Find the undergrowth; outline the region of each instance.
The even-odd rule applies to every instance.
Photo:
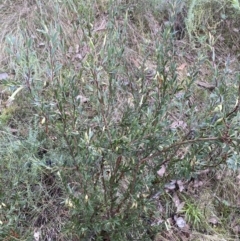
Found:
[[[178,5],[179,1],[162,2],[154,1],[77,1],[73,0],[57,1],[19,1],[13,5],[8,0],[1,3],[3,26],[1,41],[1,71],[6,73],[0,82],[1,98],[0,131],[1,179],[0,236],[2,240],[98,240],[178,240],[182,237],[195,240],[202,235],[209,236],[209,240],[217,234],[226,236],[228,240],[233,239],[240,224],[234,213],[239,204],[232,204],[238,199],[239,192],[234,185],[230,185],[223,173],[230,172],[236,183],[239,178],[239,108],[240,92],[239,71],[233,64],[230,56],[218,52],[218,37],[213,32],[205,34],[207,41],[192,44],[189,34],[197,35],[188,23],[193,20],[194,1]],[[229,229],[223,230],[224,224],[229,221],[229,215],[234,221]],[[212,201],[208,208],[196,200]],[[224,184],[232,191],[226,196],[223,189]]]

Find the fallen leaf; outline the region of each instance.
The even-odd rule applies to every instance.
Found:
[[[18,129],[10,128],[9,127],[9,131],[12,133],[17,133],[18,131]]]
[[[203,182],[202,181],[194,180],[194,182],[193,187],[196,188],[203,186]]]
[[[6,73],[0,73],[0,80],[5,80],[9,78],[9,75]]]
[[[209,218],[208,222],[213,225],[217,225],[219,223],[217,218],[216,217],[213,217]]]
[[[104,19],[100,22],[97,21],[97,26],[94,26],[94,28],[93,32],[96,32],[101,31],[106,29],[106,23],[107,23],[105,19]]]
[[[86,103],[90,100],[89,99],[82,95],[78,95],[76,98],[78,101],[79,99],[81,103]]]
[[[212,91],[215,89],[215,86],[206,82],[200,81],[196,81],[196,83],[198,86],[209,90]]]
[[[79,44],[76,44],[75,47],[75,52],[76,54],[79,53],[80,48]]]
[[[68,53],[73,53],[74,51],[74,50],[73,46],[70,46],[68,50]]]
[[[174,121],[170,126],[171,129],[175,129],[180,128],[184,129],[188,126],[187,125],[184,121]]]
[[[44,42],[40,42],[42,43],[39,43],[38,47],[41,48],[45,47],[45,43]]]
[[[240,225],[237,225],[233,227],[233,230],[235,234],[240,234]]]
[[[182,217],[178,217],[174,216],[174,220],[175,220],[177,226],[182,229],[186,226],[186,222]]]
[[[78,54],[75,54],[74,59],[77,60],[82,60],[83,58],[83,57],[80,53],[76,53]]]
[[[184,63],[182,64],[178,67],[177,66],[177,70],[183,70],[186,66],[188,64]]]
[[[179,190],[181,193],[184,189],[184,182],[183,184],[182,180],[177,180],[178,188],[179,186]]]
[[[158,199],[157,207],[159,212],[162,213],[164,212],[164,209],[162,205]]]
[[[181,202],[178,206],[176,212],[177,213],[181,212],[185,204],[185,202]]]
[[[40,231],[38,230],[34,230],[34,234],[33,237],[34,235],[34,240],[37,241],[41,240],[40,239]]]
[[[157,174],[161,177],[163,177],[166,171],[166,169],[165,165],[160,166],[162,167],[157,171]]]
[[[180,200],[177,194],[178,193],[174,193],[173,198],[172,198],[176,208],[179,206],[180,202]]]
[[[216,175],[216,179],[219,180],[221,180],[223,177],[223,173],[217,173]]]
[[[210,172],[210,169],[203,169],[205,170],[201,170],[197,172],[198,175],[207,174]]]
[[[150,225],[152,226],[159,226],[162,222],[163,224],[164,220],[160,218],[158,218],[158,220],[157,218],[155,222]]]
[[[171,182],[164,185],[165,189],[172,190],[176,189],[176,181],[174,180],[172,181]]]

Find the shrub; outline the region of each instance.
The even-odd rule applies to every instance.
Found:
[[[38,29],[44,49],[39,56],[36,50],[36,41],[23,35],[20,42],[16,43],[12,37],[8,36],[8,51],[19,81],[10,83],[15,89],[24,84],[24,89],[17,98],[20,106],[28,107],[33,115],[27,123],[31,127],[27,133],[9,138],[6,132],[3,138],[1,157],[2,163],[1,170],[8,178],[3,182],[6,187],[15,186],[13,195],[6,190],[3,203],[7,205],[7,209],[2,209],[4,215],[9,218],[6,230],[2,229],[2,237],[9,237],[12,231],[17,229],[17,237],[30,235],[24,230],[28,226],[27,219],[34,220],[34,227],[46,226],[43,235],[64,240],[66,237],[61,235],[63,224],[65,235],[72,240],[150,240],[162,227],[155,223],[165,215],[159,212],[157,205],[166,186],[173,179],[184,179],[189,180],[201,170],[229,164],[237,154],[239,138],[236,125],[238,105],[234,107],[236,100],[231,97],[238,95],[236,86],[229,86],[226,80],[229,74],[212,67],[210,79],[221,78],[208,98],[204,99],[205,105],[201,106],[194,102],[190,103],[190,98],[195,92],[200,67],[205,63],[211,69],[212,63],[203,56],[199,56],[193,67],[188,70],[188,76],[180,81],[176,61],[175,33],[170,25],[157,35],[149,51],[149,45],[143,42],[140,47],[142,56],[137,59],[128,52],[132,43],[129,37],[128,13],[126,9],[117,8],[114,4],[109,4],[108,13],[108,21],[104,29],[104,35],[93,30],[93,22],[94,8],[74,1],[66,1],[77,15],[76,22],[81,21],[80,15],[89,10],[81,26],[75,25],[76,31],[73,37],[79,39],[78,53],[69,61],[67,57],[72,54],[69,39],[65,38],[64,29],[56,23],[43,24]],[[53,222],[52,209],[61,221],[57,224]],[[66,215],[61,220],[60,213],[64,211]],[[120,22],[116,17],[123,16]],[[15,177],[16,169],[19,173]]]

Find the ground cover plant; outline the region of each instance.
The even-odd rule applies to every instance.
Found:
[[[32,1],[19,0],[15,2],[4,0],[0,4],[0,23],[2,31],[0,42],[0,89],[1,93],[0,118],[0,167],[1,173],[0,232],[1,240],[189,240],[238,240],[240,231],[239,208],[239,113],[240,99],[238,1],[231,1],[122,1],[79,1],[75,0],[53,1],[40,0]]]

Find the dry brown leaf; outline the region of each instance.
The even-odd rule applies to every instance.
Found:
[[[106,19],[104,19],[100,22],[99,20],[97,23],[94,27],[93,33],[94,32],[98,32],[99,31],[106,30],[106,26],[107,22]]]
[[[70,46],[68,50],[68,53],[72,54],[74,51],[74,50],[73,46]]]
[[[81,103],[86,103],[90,100],[89,99],[82,95],[78,95],[76,98],[78,101],[79,99]]]
[[[20,130],[17,129],[9,128],[9,131],[12,133],[16,133]]]
[[[82,60],[83,58],[83,56],[79,53],[75,55],[74,58],[76,60]]]
[[[36,229],[34,231],[33,238],[34,236],[34,241],[39,241],[40,239],[40,230]]]
[[[185,159],[184,158],[188,152],[189,148],[189,146],[186,147],[182,148],[181,148],[178,150],[176,154],[177,158],[181,159]]]
[[[75,51],[76,55],[78,52],[79,54],[80,48],[79,44],[76,44],[75,47]]]
[[[210,169],[206,168],[208,169],[201,170],[197,172],[198,175],[202,175],[207,174],[210,172]]]
[[[196,81],[196,83],[198,86],[209,90],[212,91],[215,89],[215,86],[210,84],[206,82],[200,81]]]
[[[193,187],[196,188],[203,186],[203,182],[198,180],[194,180],[194,182]]]
[[[185,202],[181,202],[178,206],[176,212],[177,213],[181,212],[185,204]]]
[[[175,129],[179,128],[186,129],[187,125],[184,121],[174,121],[170,126],[171,129]]]
[[[181,193],[184,189],[184,182],[183,184],[182,180],[177,180],[178,188],[179,186],[179,190]]]
[[[240,173],[236,178],[239,182],[240,180]]]
[[[177,217],[175,214],[174,219],[175,221],[177,226],[181,229],[183,229],[186,225],[186,221],[181,217]]]
[[[209,218],[208,222],[213,225],[217,225],[219,222],[217,218],[216,217],[213,217]]]
[[[233,227],[233,230],[235,234],[240,234],[240,225],[237,225]]]
[[[38,45],[39,48],[41,48],[45,47],[45,43],[44,42],[40,42]]]
[[[9,78],[9,75],[6,73],[0,73],[0,80],[5,80]]]
[[[181,64],[178,68],[177,66],[177,70],[183,70],[187,65],[188,64],[185,63]]]
[[[176,189],[176,180],[175,180],[171,181],[171,182],[164,185],[165,189],[169,190],[173,190]]]
[[[179,204],[180,204],[180,200],[176,192],[173,194],[173,198],[172,198],[176,208],[178,208]]]
[[[161,177],[163,177],[166,171],[166,169],[165,165],[160,166],[162,167],[157,171],[157,174]]]

